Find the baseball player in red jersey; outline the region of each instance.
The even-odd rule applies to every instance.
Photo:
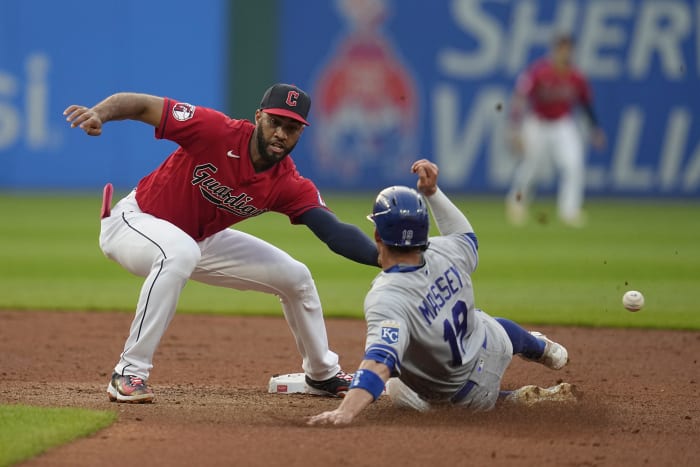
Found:
[[[91,108],[71,104],[64,112],[72,127],[79,127],[91,136],[100,136],[105,122],[128,119],[140,121],[155,126],[155,138],[175,141],[179,146],[158,168],[140,180],[136,188],[109,211],[108,204],[101,221],[100,246],[105,255],[136,275],[145,277],[128,338],[108,386],[109,399],[124,402],[151,402],[155,395],[147,383],[156,349],[175,312],[181,291],[189,279],[213,285],[241,290],[254,290],[279,295],[285,316],[296,341],[310,392],[321,395],[344,396],[352,377],[341,370],[337,354],[329,349],[320,299],[308,268],[285,252],[260,239],[227,227],[271,210],[287,215],[293,224],[304,224],[334,252],[360,263],[377,266],[378,256],[375,244],[356,226],[343,223],[326,207],[315,185],[298,173],[290,154],[305,128],[311,100],[303,90],[289,84],[275,84],[265,92],[254,121],[232,119],[218,111],[167,98],[135,93],[116,93]]]
[[[574,108],[580,105],[587,115],[592,128],[591,136],[593,145],[600,150],[605,144],[605,136],[598,124],[592,105],[592,94],[584,75],[572,65],[573,48],[574,44],[571,36],[559,35],[554,40],[550,56],[536,61],[518,78],[511,106],[511,142],[515,153],[521,157],[506,201],[509,220],[515,224],[523,224],[527,218],[527,209],[532,199],[536,178],[550,156],[560,174],[557,198],[557,209],[560,220],[569,226],[582,226],[584,221],[582,212],[585,184],[584,145],[583,138],[573,117]]]

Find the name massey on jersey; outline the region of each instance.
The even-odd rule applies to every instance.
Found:
[[[433,282],[418,308],[425,319],[428,325],[436,318],[439,312],[449,299],[458,293],[463,286],[463,282],[459,272],[456,267],[452,266]]]
[[[246,217],[253,217],[267,211],[267,209],[260,209],[249,203],[254,199],[244,192],[234,196],[233,193],[234,189],[222,184],[212,176],[219,170],[213,164],[207,163],[194,167],[193,176],[191,183],[195,186],[199,185],[200,192],[206,199],[214,204],[219,208],[239,216]]]

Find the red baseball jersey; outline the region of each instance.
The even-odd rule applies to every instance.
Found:
[[[559,70],[554,67],[550,60],[543,58],[534,63],[519,77],[516,87],[516,92],[527,97],[533,110],[539,117],[549,120],[557,119],[570,114],[575,106],[580,103],[590,103],[592,98],[591,90],[583,74],[571,66],[564,70]]]
[[[232,119],[215,110],[175,101],[166,98],[159,126],[155,130],[155,138],[172,140],[180,146],[157,168],[138,182],[136,190],[136,199],[142,211],[168,221],[199,241],[248,218],[270,211],[286,214],[296,224],[299,216],[313,207],[326,207],[315,185],[299,174],[292,159],[287,157],[267,170],[256,174],[251,161],[249,148],[254,126],[250,121]]]

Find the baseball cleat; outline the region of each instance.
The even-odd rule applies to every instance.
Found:
[[[568,362],[568,352],[565,347],[560,344],[555,342],[548,338],[540,332],[533,331],[530,334],[539,339],[545,341],[545,349],[542,356],[538,361],[539,362],[551,369],[558,370],[564,367]]]
[[[132,375],[121,375],[114,373],[108,386],[107,391],[110,401],[133,403],[151,403],[154,398],[154,392],[147,386],[146,381],[139,377]]]
[[[578,400],[575,387],[569,383],[561,383],[557,385],[547,388],[543,388],[533,385],[524,386],[511,392],[505,396],[504,400],[509,403],[513,403],[518,405],[531,406],[544,402],[570,403]]]
[[[354,376],[353,374],[346,373],[341,370],[334,376],[326,380],[321,381],[313,380],[307,376],[305,376],[305,381],[308,388],[308,394],[331,397],[344,397],[348,392],[350,383],[351,383]]]

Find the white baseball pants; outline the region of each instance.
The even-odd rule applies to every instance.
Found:
[[[133,192],[115,204],[110,216],[101,220],[100,246],[105,255],[136,275],[145,277],[128,337],[114,372],[134,375],[147,379],[153,366],[153,356],[169,324],[174,316],[181,292],[189,279],[212,285],[241,290],[254,290],[279,296],[285,316],[302,357],[302,368],[309,377],[318,380],[328,379],[340,370],[337,354],[329,350],[321,304],[315,285],[308,268],[285,252],[260,239],[239,231],[226,229],[198,243],[173,224],[140,211]]]
[[[518,201],[527,206],[532,200],[538,177],[551,159],[559,173],[557,208],[559,217],[566,222],[574,222],[580,217],[583,204],[585,184],[584,149],[582,137],[573,118],[566,117],[555,120],[544,120],[530,115],[523,121],[522,134],[524,153],[515,173],[513,183],[507,197],[509,201]]]

